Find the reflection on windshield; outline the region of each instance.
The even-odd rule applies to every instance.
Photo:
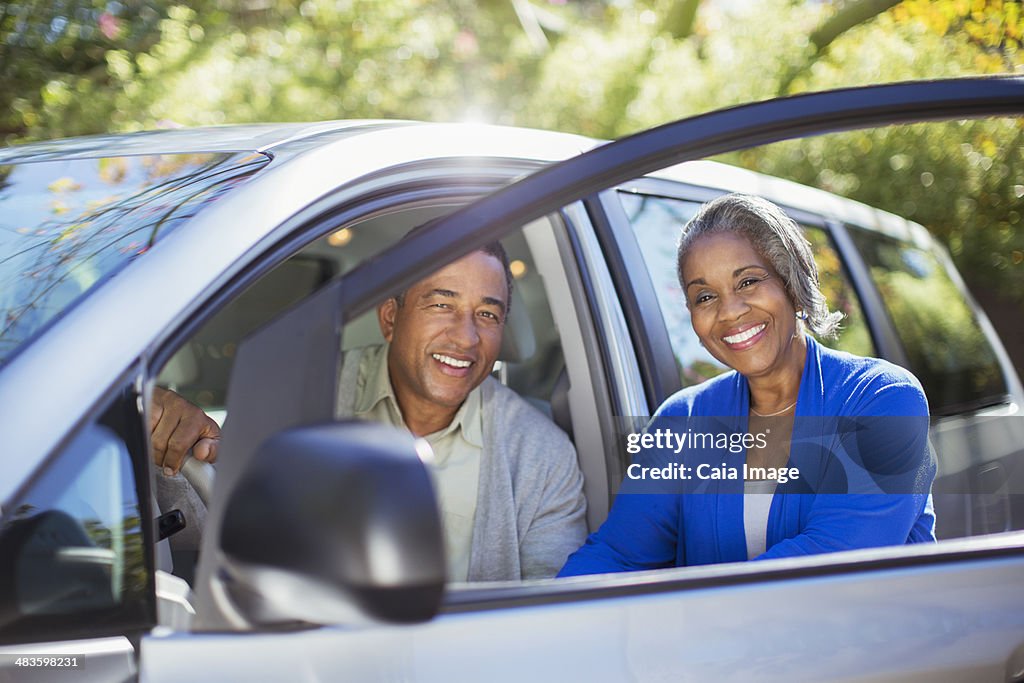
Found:
[[[4,364],[16,350],[88,292],[133,259],[141,255],[181,223],[195,215],[198,210],[259,170],[268,160],[263,155],[187,154],[44,162],[0,166],[0,365]]]

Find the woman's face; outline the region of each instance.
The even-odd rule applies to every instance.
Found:
[[[694,330],[707,350],[718,360],[747,377],[767,377],[780,372],[802,372],[804,343],[796,322],[795,311],[781,279],[767,260],[756,251],[746,237],[736,233],[724,232],[701,237],[694,242],[682,264],[684,291]]]

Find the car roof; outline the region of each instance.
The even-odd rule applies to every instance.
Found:
[[[415,122],[392,120],[337,120],[312,123],[307,122],[238,124],[192,128],[173,128],[125,133],[114,133],[35,142],[0,148],[0,164],[7,164],[139,155],[248,152],[264,152],[328,134],[365,132],[369,130],[413,124]]]
[[[177,128],[86,136],[30,143],[0,149],[0,164],[7,164],[136,155],[249,152],[265,153],[281,161],[340,138],[382,129],[431,124],[406,120],[367,119],[314,122],[294,122],[235,124],[190,128]],[[782,205],[881,232],[895,238],[927,248],[933,240],[922,226],[887,212],[801,184],[714,161],[692,161],[655,172],[651,176],[702,187],[763,196]],[[494,127],[504,134],[572,135],[510,127]],[[593,144],[602,144],[607,141],[592,139]]]
[[[935,243],[928,230],[919,224],[878,208],[819,189],[781,178],[730,165],[707,160],[682,163],[648,175],[701,188],[717,189],[726,192],[739,192],[763,197],[784,207],[874,231],[924,249],[934,249]]]

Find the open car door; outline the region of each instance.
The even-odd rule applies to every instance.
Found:
[[[197,577],[197,632],[170,638],[148,638],[143,648],[143,679],[178,680],[196,676],[218,679],[305,675],[310,680],[350,675],[361,680],[511,680],[591,677],[595,680],[672,677],[701,680],[761,678],[807,680],[919,676],[960,680],[982,673],[1020,671],[1024,640],[1024,534],[974,539],[937,546],[859,552],[838,560],[825,556],[763,565],[721,566],[467,590],[452,596],[440,616],[414,628],[332,622],[310,624],[302,611],[279,630],[248,627],[217,583],[228,569],[219,533],[206,533]],[[892,84],[803,95],[730,108],[647,130],[548,167],[449,215],[350,272],[255,334],[239,348],[235,374],[270,364],[282,384],[256,383],[229,397],[229,425],[220,459],[232,474],[218,478],[207,532],[221,530],[233,489],[249,468],[257,446],[282,430],[327,418],[333,389],[318,382],[319,402],[301,402],[303,378],[337,377],[339,326],[450,261],[562,207],[665,166],[782,140],[852,129],[923,121],[1019,115],[1024,111],[1024,78],[1004,77]],[[287,581],[265,580],[260,590],[282,591],[273,604],[287,606],[287,594],[301,584],[301,576]],[[287,416],[275,409],[283,395],[295,397]],[[286,330],[304,320],[300,342]],[[764,640],[773,631],[787,637]],[[208,645],[190,651],[189,642]]]

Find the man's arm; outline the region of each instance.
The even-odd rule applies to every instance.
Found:
[[[558,450],[554,449],[548,461],[550,465],[536,512],[530,525],[520,544],[520,558],[522,579],[549,578],[555,576],[568,556],[584,542],[587,533],[586,518],[586,500],[583,493],[583,478],[578,466],[575,450],[565,434],[560,434],[564,442]]]
[[[174,392],[160,387],[154,387],[149,415],[154,464],[168,477],[178,474],[189,449],[197,460],[212,463],[216,461],[221,433],[218,424],[198,407]]]
[[[173,550],[198,551],[207,508],[193,487],[179,473],[187,453],[191,448],[194,458],[213,464],[217,457],[220,435],[220,429],[216,422],[195,405],[174,392],[160,387],[154,387],[149,411],[153,462],[157,466],[156,491],[157,504],[163,513],[178,508],[185,516],[186,528],[170,538]]]

